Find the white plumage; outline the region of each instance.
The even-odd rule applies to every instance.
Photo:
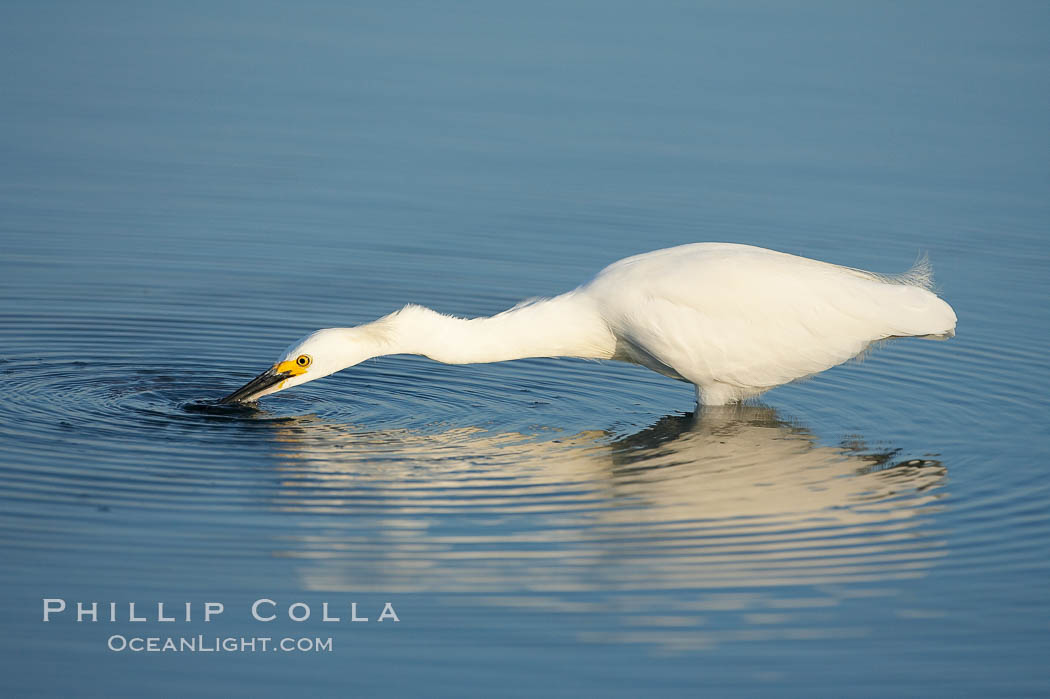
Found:
[[[855,357],[872,343],[892,337],[914,336],[943,338],[953,336],[957,317],[950,306],[930,291],[930,271],[924,260],[903,276],[889,277],[751,246],[721,243],[697,243],[646,253],[615,262],[579,288],[554,298],[529,301],[490,318],[459,319],[413,305],[361,327],[320,330],[295,343],[271,369],[223,401],[246,401],[324,376],[375,356],[401,353],[420,354],[449,364],[489,362],[531,357],[568,356],[633,362],[696,386],[698,402],[714,406],[737,401],[799,378],[812,375]],[[308,365],[300,372],[295,361]]]
[[[872,342],[899,336],[951,335],[957,319],[951,307],[928,290],[929,274],[925,263],[896,279],[751,246],[723,244],[694,244],[628,258],[607,268],[584,289],[596,299],[604,317],[620,340],[624,357],[660,372],[696,384],[703,404],[724,404],[827,369],[860,354]]]

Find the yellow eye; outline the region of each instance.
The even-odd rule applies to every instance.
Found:
[[[297,357],[296,362],[297,365],[304,368],[310,366],[312,359],[308,354],[304,354]]]

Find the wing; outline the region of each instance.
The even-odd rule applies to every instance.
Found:
[[[695,244],[630,258],[606,268],[587,287],[619,341],[622,357],[698,385],[727,384],[747,392],[755,392],[830,368],[859,354],[872,342],[892,336],[938,334],[954,327],[955,317],[949,306],[925,289],[860,271],[754,247],[724,244]]]

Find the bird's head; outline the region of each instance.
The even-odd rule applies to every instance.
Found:
[[[221,399],[219,403],[241,403],[254,401],[261,397],[326,376],[358,363],[372,355],[361,351],[361,343],[355,340],[355,328],[332,328],[317,331],[292,344],[271,367],[232,393]]]

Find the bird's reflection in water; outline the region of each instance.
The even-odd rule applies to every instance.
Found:
[[[760,405],[703,410],[691,415],[666,417],[641,432],[620,438],[603,432],[578,433],[494,434],[476,428],[370,431],[309,417],[275,425],[281,483],[274,507],[311,515],[281,542],[280,555],[302,559],[301,576],[306,588],[325,591],[539,593],[582,591],[754,589],[791,585],[846,585],[922,575],[945,550],[931,522],[947,469],[938,461],[903,458],[893,450],[871,450],[855,439],[838,446],[821,445],[813,434]]]
[[[803,426],[780,419],[772,408],[758,406],[710,408],[689,415],[664,417],[651,427],[611,443],[609,451],[609,481],[619,492],[631,492],[662,511],[662,519],[715,520],[721,521],[748,518],[792,523],[820,520],[842,524],[913,517],[918,506],[932,502],[935,494],[920,495],[941,483],[946,471],[939,461],[927,459],[902,459],[897,449],[871,450],[857,437],[836,446],[820,446],[816,437]],[[897,493],[908,498],[903,508],[892,502]],[[887,506],[875,506],[884,514],[873,518],[872,507],[881,502]]]

